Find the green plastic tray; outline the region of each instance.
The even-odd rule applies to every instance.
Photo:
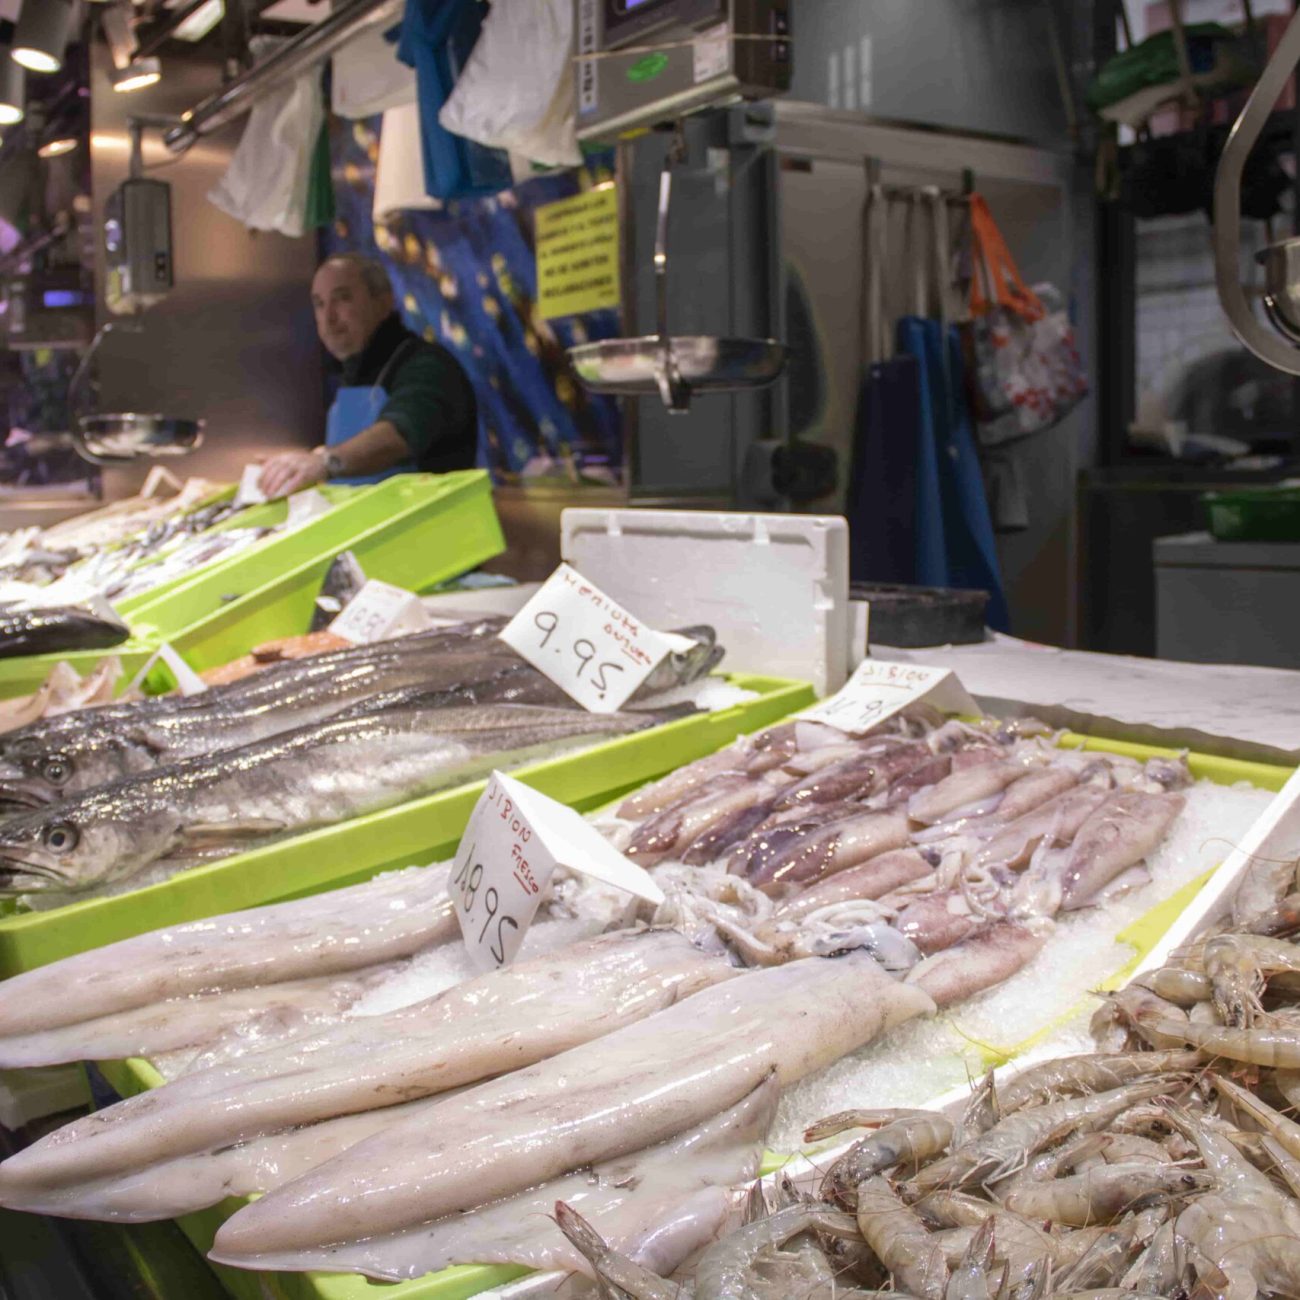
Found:
[[[1210,532],[1216,539],[1226,541],[1261,541],[1300,542],[1300,487],[1259,487],[1207,493],[1202,498],[1208,510]]]
[[[472,470],[443,475],[402,475],[365,488],[325,487],[336,508],[293,531],[245,552],[219,559],[190,575],[121,603],[119,610],[133,628],[134,638],[120,650],[130,680],[162,641],[169,641],[198,672],[215,667],[243,655],[259,642],[306,632],[321,581],[337,553],[351,549],[368,575],[422,593],[502,552],[505,543],[492,503],[490,481],[485,471]],[[67,659],[81,674],[91,670],[105,652],[91,651],[0,660],[0,699],[35,691],[57,662]],[[227,528],[281,523],[288,509],[284,500],[253,507],[223,525]],[[151,689],[168,689],[174,683],[161,667],[149,679]]]
[[[380,871],[451,857],[485,782],[479,781],[181,873],[164,882],[113,897],[83,901],[56,910],[0,916],[0,977],[7,977],[70,955],[158,928],[366,880]],[[756,730],[814,701],[810,685],[769,678],[740,675],[730,678],[736,685],[759,692],[758,698],[714,713],[697,715],[523,768],[512,774],[561,801],[583,810],[594,808],[643,783],[721,747],[741,733]]]
[[[356,1275],[331,1273],[257,1273],[211,1265],[235,1300],[463,1300],[523,1276],[529,1269],[502,1265],[461,1265],[403,1283],[377,1283]],[[1276,792],[1287,782],[1292,769],[1192,753],[1186,756],[1193,776],[1227,786],[1243,781]],[[1148,952],[1213,873],[1208,874],[1163,902],[1118,937]],[[145,1060],[133,1059],[99,1065],[99,1070],[121,1096],[131,1096],[162,1085],[163,1077]],[[221,1224],[246,1203],[244,1198],[230,1198],[220,1204],[177,1221],[196,1248],[206,1254]],[[1064,747],[1120,753],[1143,760],[1153,757],[1175,757],[1183,751],[1065,734],[1058,741]],[[767,1153],[763,1168],[765,1173],[782,1165],[792,1157]],[[805,688],[805,694],[789,704],[789,712],[806,706],[812,693]],[[601,755],[628,742],[626,738],[592,752]],[[749,731],[776,719],[769,716],[759,723],[739,729]],[[539,788],[547,788],[530,773],[524,778]],[[686,761],[679,757],[660,770],[665,771]],[[600,800],[590,800],[574,806],[599,807]],[[1005,1056],[990,1053],[990,1063],[1001,1063]],[[1141,958],[1140,950],[1126,970],[1131,970]],[[712,748],[717,748],[729,738],[724,736]],[[663,732],[684,724],[674,723]]]

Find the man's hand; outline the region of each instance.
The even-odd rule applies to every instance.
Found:
[[[268,458],[262,466],[259,482],[261,490],[269,499],[287,496],[324,481],[327,477],[324,456],[311,451],[294,450],[279,453]]]

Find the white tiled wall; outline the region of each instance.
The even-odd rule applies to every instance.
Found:
[[[1144,394],[1166,393],[1180,371],[1197,359],[1222,350],[1239,348],[1217,299],[1210,241],[1210,224],[1200,213],[1139,222],[1137,253],[1137,389],[1140,404]],[[1249,277],[1254,251],[1268,242],[1261,223],[1243,223],[1242,272]]]

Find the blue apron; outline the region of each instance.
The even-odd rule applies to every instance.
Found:
[[[373,386],[340,386],[327,414],[325,441],[326,447],[336,447],[352,439],[377,421],[389,397],[384,383],[400,361],[414,347],[414,340],[406,339],[394,352],[380,372]],[[417,472],[415,460],[407,460],[378,473],[364,476],[339,477],[331,482],[349,485],[375,484],[397,474]]]

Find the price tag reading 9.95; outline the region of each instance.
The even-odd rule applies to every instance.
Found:
[[[500,633],[500,637],[582,706],[593,712],[610,713],[619,709],[674,647],[670,638],[643,623],[566,564],[562,564]]]
[[[578,637],[570,644],[564,643],[568,652],[574,659],[573,677],[580,682],[586,669],[591,668],[589,682],[598,699],[602,701],[606,698],[615,679],[612,674],[625,674],[627,670],[625,665],[609,660],[597,660],[598,651],[596,645],[585,637]],[[539,648],[545,650],[560,627],[560,615],[552,610],[539,610],[533,617],[534,624],[541,633]]]

